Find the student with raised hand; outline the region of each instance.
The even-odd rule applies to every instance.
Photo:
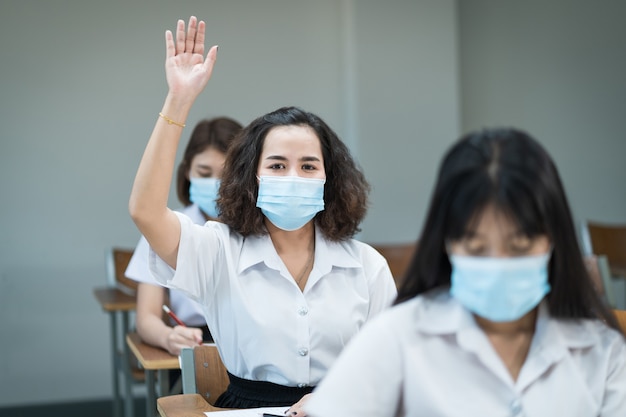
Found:
[[[527,133],[513,129],[490,129],[468,134],[451,147],[443,160],[417,250],[401,285],[397,303],[365,326],[343,352],[305,406],[311,417],[355,416],[580,416],[626,417],[626,341],[615,320],[595,290],[583,262],[566,196],[555,164],[540,144]]]
[[[218,206],[222,223],[209,221],[202,227],[167,208],[167,197],[178,143],[190,108],[209,80],[216,59],[217,47],[212,47],[204,58],[205,23],[191,16],[186,32],[184,21],[178,21],[175,37],[166,31],[166,74],[169,90],[138,170],[129,204],[131,216],[152,247],[150,269],[157,280],[165,285],[182,290],[200,303],[230,378],[228,390],[217,400],[216,406],[235,408],[289,405],[290,415],[305,416],[301,407],[306,397],[320,381],[346,344],[368,320],[391,304],[396,296],[395,284],[385,259],[371,247],[353,239],[366,212],[369,186],[346,147],[325,122],[315,115],[294,107],[282,108],[255,119],[239,135],[228,150],[219,193]]]
[[[182,348],[195,346],[204,341],[208,342],[212,341],[201,306],[178,290],[169,290],[166,294],[166,289],[155,281],[148,269],[149,245],[143,236],[136,247],[125,273],[126,276],[139,282],[137,294],[137,309],[136,322],[137,332],[144,342],[163,348],[173,355],[179,355]],[[196,124],[177,170],[176,179],[177,197],[184,207],[179,211],[186,215],[196,224],[203,224],[209,220],[216,220],[218,216],[216,201],[226,153],[232,140],[242,127],[237,121],[226,117],[218,117],[211,119],[205,119]],[[170,309],[186,326],[179,325],[172,321],[164,322],[162,306],[167,302]]]

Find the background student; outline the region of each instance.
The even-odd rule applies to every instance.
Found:
[[[210,79],[218,48],[213,46],[204,58],[205,23],[191,16],[187,32],[183,21],[177,22],[176,41],[170,31],[166,32],[166,75],[169,91],[139,167],[129,202],[131,216],[154,250],[149,266],[158,281],[187,293],[203,305],[208,324],[229,374],[230,384],[225,394],[218,399],[217,406],[238,408],[291,405],[313,390],[346,344],[370,318],[391,304],[396,295],[395,285],[385,259],[370,246],[352,239],[366,211],[369,187],[346,147],[325,122],[315,115],[294,107],[282,108],[258,118],[246,127],[231,146],[226,158],[218,202],[221,223],[211,221],[201,227],[167,208],[167,196],[178,144],[190,107]],[[303,415],[300,402],[289,409],[292,415]]]
[[[305,406],[311,416],[429,416],[433,415],[590,416],[626,416],[626,344],[613,316],[594,289],[583,262],[565,193],[553,161],[540,144],[524,132],[511,129],[494,129],[468,134],[452,147],[443,160],[416,254],[401,286],[397,304],[366,325],[345,350]]]
[[[136,324],[138,333],[144,342],[160,347],[175,355],[179,355],[182,348],[194,346],[203,341],[212,341],[201,306],[178,290],[167,290],[153,279],[148,269],[148,261],[149,245],[143,236],[137,246],[125,272],[126,276],[140,282],[138,287]],[[178,199],[185,207],[179,211],[189,217],[194,224],[203,224],[209,220],[216,220],[218,216],[216,201],[226,153],[231,141],[240,130],[242,126],[234,120],[226,117],[219,117],[213,119],[200,121],[194,129],[177,170],[176,181]],[[168,323],[163,320],[162,305],[167,303],[170,309],[185,323],[186,327],[181,326],[172,321]]]

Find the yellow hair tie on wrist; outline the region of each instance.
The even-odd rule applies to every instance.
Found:
[[[187,125],[186,124],[175,121],[164,115],[164,114],[160,112],[159,115],[162,118],[169,124],[171,125],[173,124],[183,128]]]

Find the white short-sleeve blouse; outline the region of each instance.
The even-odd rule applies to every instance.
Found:
[[[540,305],[535,334],[526,360],[515,382],[471,314],[445,291],[418,297],[387,310],[366,326],[345,350],[304,407],[312,417],[359,416],[363,417],[408,416],[515,416],[538,417],[570,416],[585,417],[613,417],[626,416],[626,344],[622,335],[597,320],[560,320],[550,317],[546,304]]]
[[[358,332],[365,322],[391,304],[396,297],[396,288],[386,260],[370,246],[354,240],[336,243],[326,240],[321,233],[316,233],[314,265],[304,290],[299,289],[277,253],[268,235],[243,237],[224,224],[210,221],[203,226],[194,225],[189,219],[177,213],[181,226],[181,235],[175,272],[151,250],[150,268],[157,280],[165,285],[182,290],[200,303],[223,360],[230,373],[245,379],[266,381],[289,386],[316,386],[349,340]]]
[[[170,290],[169,295],[169,306],[172,310],[186,325],[194,327],[201,327],[206,324],[202,307],[196,302],[181,292],[176,290]],[[155,285],[159,285],[150,272],[148,267],[148,263],[150,247],[146,239],[142,236],[136,247],[125,272],[126,276],[136,281]],[[206,220],[198,206],[193,204],[180,210],[180,212],[186,215],[196,224],[204,224]],[[171,325],[176,325],[172,321]]]

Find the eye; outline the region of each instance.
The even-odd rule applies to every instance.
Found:
[[[302,170],[307,171],[312,171],[317,169],[317,167],[313,165],[309,164],[305,164],[303,165],[302,166]]]
[[[479,239],[475,238],[467,238],[462,240],[462,244],[465,251],[470,255],[477,256],[484,255],[486,251],[486,247],[483,241]]]
[[[488,249],[484,241],[474,236],[466,236],[451,242],[450,248],[452,249],[453,253],[463,254],[469,256],[485,256]]]
[[[272,170],[276,170],[285,169],[285,165],[281,163],[275,163],[268,166],[268,168]]]
[[[508,245],[509,249],[512,254],[523,254],[528,252],[532,248],[533,244],[533,240],[527,236],[523,235],[517,235],[511,239]]]

